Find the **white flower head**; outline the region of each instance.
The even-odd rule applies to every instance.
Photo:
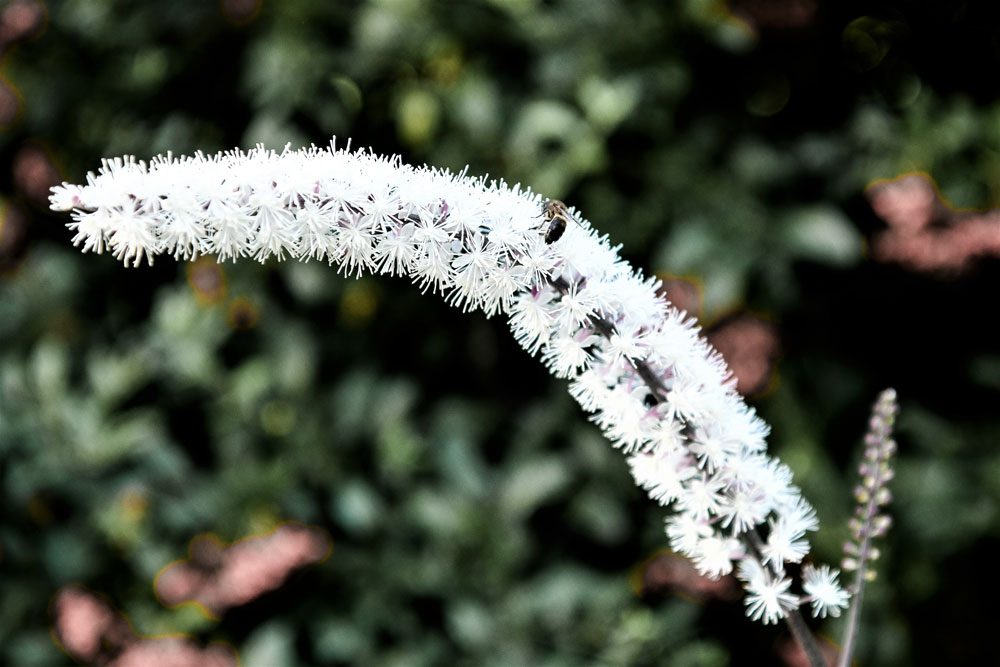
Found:
[[[707,520],[711,517],[718,515],[721,507],[725,500],[723,492],[725,483],[719,478],[701,474],[688,481],[685,485],[684,491],[678,499],[678,506],[682,511],[687,512],[700,519]]]
[[[805,530],[799,530],[795,521],[783,516],[769,522],[770,530],[767,540],[762,549],[764,564],[772,564],[781,570],[786,562],[799,563],[809,551],[808,541],[804,538]]]
[[[799,601],[798,597],[788,591],[791,585],[791,579],[776,577],[767,572],[754,560],[747,558],[741,561],[737,571],[738,577],[743,580],[747,594],[745,600],[747,616],[755,620],[760,620],[766,624],[774,624],[785,617],[789,611],[798,607]]]
[[[646,490],[652,498],[667,507],[684,493],[684,484],[697,474],[696,468],[691,463],[689,454],[678,448],[670,450],[654,450],[648,453],[640,453],[629,457],[628,462],[636,484]]]
[[[743,549],[739,542],[736,538],[713,534],[698,541],[692,557],[696,567],[702,575],[712,579],[716,579],[731,572],[733,568],[733,561],[743,556]]]
[[[803,589],[808,596],[804,599],[811,603],[813,616],[824,618],[828,616],[839,617],[842,610],[847,608],[850,598],[850,594],[841,587],[838,580],[839,571],[831,569],[828,565],[814,566],[808,563],[802,570]]]
[[[698,553],[698,547],[702,540],[713,535],[714,531],[708,521],[700,519],[689,513],[683,512],[670,517],[666,521],[666,532],[670,542],[671,549],[689,556],[693,556]]]

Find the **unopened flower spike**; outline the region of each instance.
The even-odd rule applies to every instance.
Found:
[[[857,503],[854,514],[849,522],[852,539],[845,544],[842,568],[848,572],[854,572],[854,580],[849,593],[854,596],[848,617],[839,665],[845,667],[849,664],[858,632],[865,584],[875,579],[874,565],[880,554],[872,541],[885,535],[891,525],[890,516],[883,510],[892,501],[888,485],[894,476],[892,461],[897,448],[893,433],[898,404],[896,390],[888,388],[879,395],[872,409],[868,430],[865,436],[862,460],[858,468],[859,482],[854,492]],[[826,597],[827,602],[837,599],[829,593]],[[824,587],[821,580],[816,592]],[[833,610],[827,604],[823,607]],[[846,602],[838,605],[846,607]]]
[[[52,190],[52,209],[72,212],[73,242],[85,251],[108,252],[133,267],[164,253],[182,259],[197,257],[322,260],[350,277],[370,273],[407,276],[424,292],[440,293],[453,307],[506,315],[516,341],[531,354],[539,353],[552,374],[569,379],[569,391],[628,460],[637,484],[676,512],[666,525],[671,544],[692,559],[705,576],[718,577],[740,566],[747,573],[748,615],[768,621],[795,616],[801,600],[787,590],[784,564],[800,562],[809,550],[805,534],[817,528],[814,515],[792,482],[788,468],[766,455],[767,425],[743,402],[721,357],[704,339],[694,321],[662,298],[659,281],[644,278],[576,210],[517,186],[426,167],[417,168],[367,152],[331,147],[274,152],[264,148],[186,157],[168,155],[144,162],[127,157],[108,160],[82,185],[61,184]],[[816,613],[833,613],[830,605],[813,606]],[[824,590],[837,585],[824,578]]]

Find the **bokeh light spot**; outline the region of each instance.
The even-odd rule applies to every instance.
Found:
[[[223,266],[212,257],[201,257],[186,265],[187,280],[194,294],[197,301],[200,305],[212,305],[217,303],[225,297],[227,289]]]

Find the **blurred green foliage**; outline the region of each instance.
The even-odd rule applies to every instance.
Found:
[[[895,385],[903,399],[895,516],[879,581],[870,588],[860,655],[863,665],[988,663],[1000,502],[1000,348],[993,314],[1000,267],[991,259],[959,275],[921,275],[868,260],[865,241],[879,225],[862,195],[868,182],[916,170],[928,172],[955,206],[987,208],[1000,204],[1000,49],[996,9],[968,2],[731,2],[685,2],[577,0],[313,2],[63,0],[48,2],[39,25],[3,43],[0,106],[0,310],[0,663],[29,666],[67,663],[50,637],[49,601],[61,586],[76,582],[107,595],[142,634],[180,632],[235,645],[244,665],[754,665],[775,662],[778,630],[751,625],[735,602],[698,603],[659,592],[635,593],[629,574],[663,545],[662,512],[635,490],[623,464],[553,379],[510,340],[503,322],[461,315],[393,279],[345,280],[317,264],[175,265],[125,270],[109,257],[82,256],[69,245],[66,219],[46,212],[46,172],[26,168],[25,150],[43,155],[74,183],[103,156],[325,143],[331,135],[415,162],[492,174],[573,203],[645,270],[686,277],[699,283],[706,323],[745,308],[766,315],[778,326],[784,354],[772,391],[753,400],[773,426],[772,449],[792,466],[824,523],[815,555],[837,561],[867,406],[882,386]],[[157,604],[150,582],[201,531],[233,540],[288,520],[321,526],[334,538],[333,555],[265,597],[214,619]]]

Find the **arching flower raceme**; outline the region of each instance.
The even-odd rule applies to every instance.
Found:
[[[767,426],[741,398],[721,356],[705,341],[694,321],[660,296],[658,280],[646,279],[622,260],[615,248],[572,208],[566,232],[554,242],[545,242],[544,199],[526,189],[428,168],[416,168],[369,153],[331,148],[275,151],[262,148],[180,158],[169,155],[142,162],[129,157],[108,160],[81,185],[63,184],[52,189],[51,208],[72,213],[73,242],[85,251],[108,252],[132,266],[164,254],[180,259],[215,254],[221,261],[246,257],[325,261],[350,277],[369,273],[407,276],[423,290],[438,293],[457,308],[507,316],[515,339],[531,354],[537,354],[554,375],[569,379],[569,390],[614,445],[625,453],[637,484],[675,512],[666,525],[671,545],[691,558],[705,576],[718,577],[739,566],[750,595],[748,614],[772,623],[802,603],[788,589],[784,563],[801,561],[809,550],[804,534],[817,527],[812,509],[803,501],[787,467],[766,455]],[[844,598],[834,573],[824,569],[811,576],[807,599],[818,614],[837,613]],[[760,528],[771,533],[767,542],[748,538]]]

